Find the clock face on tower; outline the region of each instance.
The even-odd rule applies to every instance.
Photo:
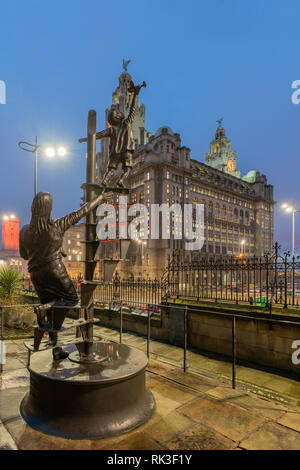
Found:
[[[227,166],[230,172],[233,172],[235,168],[235,165],[233,160],[232,159],[228,159],[227,164]]]

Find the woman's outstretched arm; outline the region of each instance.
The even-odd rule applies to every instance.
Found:
[[[70,213],[61,218],[56,220],[56,224],[59,225],[60,229],[64,232],[70,228],[71,226],[76,224],[84,217],[90,212],[96,208],[101,202],[103,199],[103,195],[101,194],[95,198],[91,201],[84,204],[76,211]]]

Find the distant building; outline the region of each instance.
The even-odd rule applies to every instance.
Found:
[[[65,255],[66,255],[63,259],[63,261],[71,278],[74,280],[84,277],[84,268],[85,250],[83,242],[84,240],[84,224],[82,224],[73,226],[66,231],[63,242],[63,250]]]
[[[20,223],[19,218],[14,215],[4,215],[2,219],[2,250],[19,251],[19,239]]]
[[[213,139],[210,144],[210,150],[205,157],[205,164],[192,158],[188,147],[182,145],[180,135],[166,126],[161,126],[153,136],[145,128],[145,107],[143,105],[142,112],[136,116],[134,131],[136,146],[133,162],[133,168],[128,179],[130,190],[130,204],[142,203],[149,207],[153,204],[168,204],[203,203],[205,208],[205,219],[204,224],[205,242],[201,251],[188,251],[185,246],[186,240],[175,240],[174,225],[172,225],[170,239],[147,240],[145,246],[132,241],[127,254],[127,261],[120,262],[117,266],[118,275],[126,277],[160,278],[173,254],[187,262],[204,256],[209,259],[231,256],[248,257],[261,256],[266,252],[272,250],[274,221],[273,214],[273,186],[268,184],[266,176],[252,169],[244,178],[237,169],[237,158],[220,120]],[[119,76],[120,92],[116,96],[116,106],[126,105],[126,111],[130,105],[126,85],[131,78],[127,72]],[[98,255],[100,259],[107,258],[119,258],[118,240],[100,244]],[[104,161],[107,154],[107,143],[103,142],[102,151],[98,156],[98,177],[100,181],[104,170]],[[118,205],[119,196],[115,194],[108,197],[108,202]]]
[[[2,218],[2,249],[0,252],[0,269],[9,266],[19,272],[21,276],[25,277],[27,274],[27,261],[23,260],[20,256],[19,251],[19,235],[20,223],[19,218],[12,214],[13,215],[4,215]]]

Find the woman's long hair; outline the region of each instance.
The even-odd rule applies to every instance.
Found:
[[[50,224],[52,224],[51,212],[52,210],[52,198],[50,193],[45,192],[40,192],[34,197],[31,208],[32,215],[30,223],[30,229],[36,239],[41,235],[41,233],[48,230]]]

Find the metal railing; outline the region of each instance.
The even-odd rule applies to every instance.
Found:
[[[169,306],[165,304],[161,305],[157,305],[149,304],[147,310],[148,314],[146,343],[147,345],[147,357],[150,358],[151,354],[151,312],[157,309],[166,309],[171,308],[180,310],[182,314],[183,342],[182,346],[183,354],[183,368],[184,372],[188,371],[188,360],[187,356],[188,348],[188,317],[189,313],[193,313],[209,315],[213,316],[217,315],[223,318],[231,319],[231,357],[232,369],[231,380],[232,388],[236,389],[236,377],[237,355],[237,350],[236,346],[238,337],[236,325],[238,319],[242,321],[247,319],[252,321],[255,320],[265,322],[271,325],[279,325],[292,326],[300,328],[300,322],[294,321],[275,319],[276,318],[250,316],[238,313],[230,313],[206,311],[191,307],[185,306]],[[123,312],[121,307],[120,312],[120,324],[119,322],[120,343],[122,343],[123,331]],[[201,370],[198,370],[193,367],[191,371],[201,373]],[[197,351],[193,349],[193,352],[201,354],[201,350]],[[160,357],[159,353],[155,352],[155,357]],[[144,336],[135,332],[139,336]]]
[[[262,257],[231,257],[215,259],[201,258],[187,263],[182,257],[174,255],[170,261],[162,279],[167,289],[163,297],[170,296],[198,299],[209,299],[217,301],[229,301],[237,303],[244,302],[256,305],[269,306],[270,303],[281,305],[285,308],[289,306],[300,307],[300,261],[286,252],[282,255],[279,254],[279,244],[274,244],[274,254],[267,253]]]
[[[118,304],[132,308],[146,308],[149,303],[154,304],[159,304],[161,303],[166,290],[163,282],[156,280],[138,280],[136,281],[115,279],[111,282],[99,282],[99,284],[95,290],[94,295],[94,299],[96,303],[113,305],[114,304]]]
[[[242,321],[247,319],[252,321],[255,320],[269,323],[271,325],[282,325],[300,327],[300,321],[293,321],[277,319],[273,317],[258,317],[251,315],[246,315],[238,313],[230,313],[202,310],[198,310],[197,307],[181,306],[162,304],[147,304],[147,334],[146,338],[147,352],[147,357],[150,358],[151,354],[151,317],[154,311],[165,309],[176,309],[182,311],[182,319],[183,341],[182,347],[183,353],[183,369],[185,372],[189,369],[187,353],[189,348],[188,341],[188,321],[189,313],[196,313],[200,315],[204,315],[219,316],[223,318],[230,318],[232,323],[231,332],[231,350],[232,374],[231,378],[232,388],[236,388],[236,371],[237,357],[236,344],[238,336],[236,326],[238,320]],[[27,307],[33,307],[33,304],[22,304],[20,305],[14,305],[0,306],[0,315],[1,321],[0,338],[3,343],[5,339],[4,328],[4,310],[7,309]],[[119,342],[122,343],[123,339],[123,308],[122,305],[120,309],[119,338]],[[3,372],[3,365],[1,360],[0,363],[0,372]],[[201,373],[201,371],[194,368],[191,369],[195,372]],[[162,357],[159,353],[155,352],[155,357]],[[202,351],[195,351],[193,348],[193,352],[200,353]],[[139,336],[143,336],[141,333]]]

